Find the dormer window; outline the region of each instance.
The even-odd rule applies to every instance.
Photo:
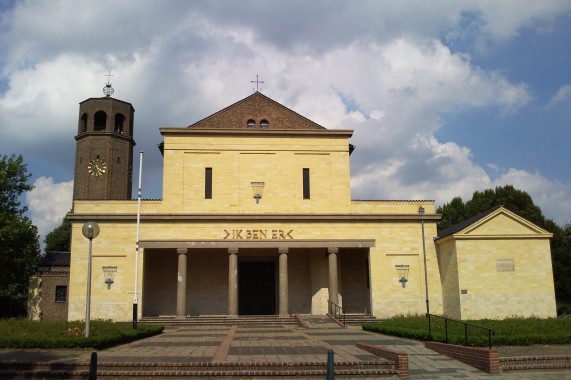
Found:
[[[255,127],[255,121],[251,119],[249,120],[248,120],[247,124],[247,128],[250,129],[254,129]]]
[[[265,119],[261,121],[261,129],[267,129],[269,128],[269,124],[267,120],[266,121]]]

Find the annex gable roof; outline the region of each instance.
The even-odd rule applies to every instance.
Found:
[[[497,206],[493,208],[439,232],[436,240],[438,241],[448,237],[452,237],[456,239],[501,238],[517,237],[518,238],[551,238],[552,234],[536,225],[524,218],[514,213],[503,206]]]
[[[267,130],[325,130],[327,129],[297,113],[264,95],[259,92],[255,93],[211,115],[189,126],[188,129],[248,129],[247,125],[249,120],[255,121],[255,130],[261,129],[261,122],[265,119],[268,123]]]
[[[59,266],[63,266],[70,267],[70,252],[64,251],[50,251],[40,260],[39,267]]]

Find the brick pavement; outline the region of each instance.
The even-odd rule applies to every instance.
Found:
[[[487,379],[492,376],[460,362],[425,348],[423,343],[364,331],[359,327],[342,328],[325,317],[317,316],[309,316],[305,319],[310,328],[306,329],[295,326],[192,326],[169,329],[160,335],[98,352],[98,363],[113,362],[136,362],[161,363],[204,362],[211,363],[222,362],[231,363],[280,362],[294,363],[307,362],[326,362],[328,349],[334,349],[336,362],[363,362],[382,361],[384,360],[356,346],[360,342],[381,346],[397,351],[401,351],[409,354],[409,370],[411,378],[436,379],[470,378]],[[48,361],[52,360],[75,361],[89,361],[90,351],[52,350],[0,350],[0,361],[13,360]],[[518,372],[504,373],[500,377],[510,379],[558,379],[571,378],[571,371]]]

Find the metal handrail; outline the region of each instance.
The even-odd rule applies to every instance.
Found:
[[[328,306],[329,314],[333,316],[338,320],[339,320],[340,322],[342,317],[342,322],[345,326],[345,314],[342,307],[336,304],[330,300],[328,300]]]
[[[495,330],[487,327],[474,324],[454,319],[427,313],[426,316],[428,319],[429,333],[429,337],[432,338],[431,331],[431,322],[429,318],[434,317],[446,320],[445,321],[445,335],[446,343],[448,343],[448,321],[451,321],[462,324],[464,325],[465,335],[465,345],[468,345],[468,336],[467,327],[470,326],[483,329],[488,331],[489,345],[490,351],[492,347],[491,335],[495,335]]]

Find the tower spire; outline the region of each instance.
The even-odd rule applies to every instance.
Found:
[[[103,89],[103,93],[108,97],[110,97],[114,92],[114,90],[109,81],[110,77],[115,75],[110,74],[110,70],[109,69],[109,73],[103,76],[107,76],[108,78],[107,83]]]

